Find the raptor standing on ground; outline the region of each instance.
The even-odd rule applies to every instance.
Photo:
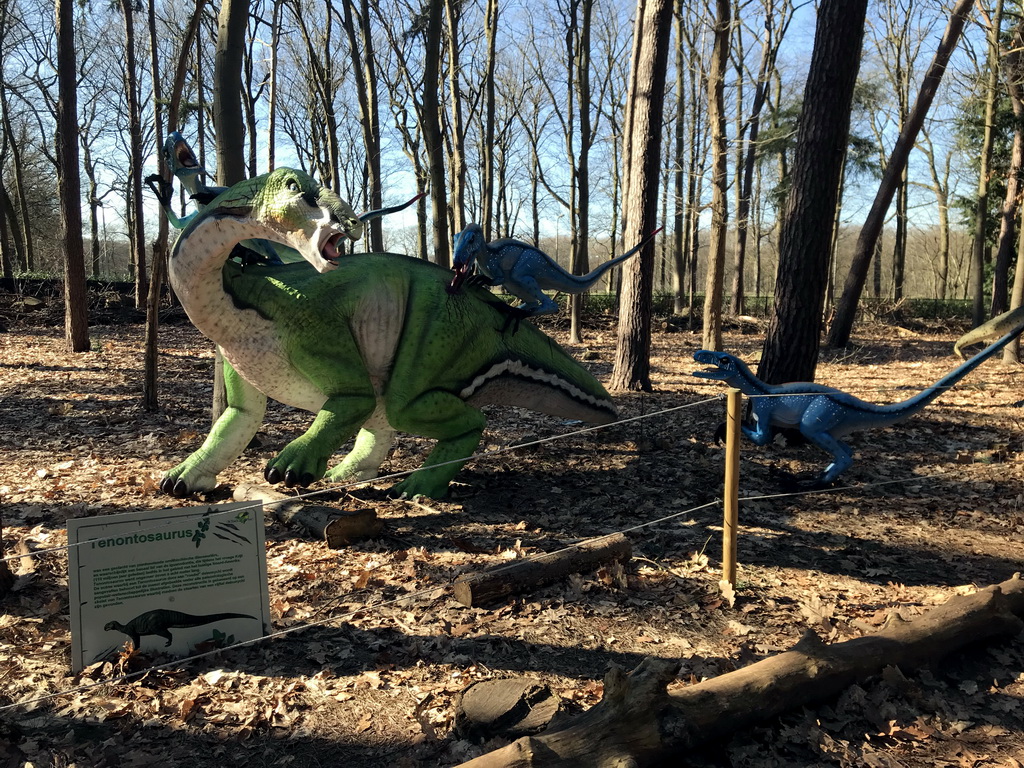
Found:
[[[728,353],[704,350],[694,353],[694,360],[714,367],[709,370],[693,372],[693,376],[726,382],[752,398],[753,428],[742,425],[742,433],[760,447],[772,442],[775,428],[798,428],[806,439],[832,455],[834,459],[812,483],[810,487],[826,487],[853,464],[852,449],[840,439],[853,432],[892,425],[908,419],[962,379],[1024,331],[1024,325],[1019,324],[1007,334],[962,364],[933,385],[907,400],[892,404],[876,405],[834,388],[814,383],[800,382],[770,385],[757,378],[743,361]]]
[[[343,239],[360,237],[363,224],[346,203],[301,171],[283,169],[236,184],[212,201],[183,231],[169,259],[170,282],[192,322],[224,350],[228,406],[201,448],[165,475],[160,488],[177,496],[214,488],[217,474],[238,457],[262,422],[268,397],[317,414],[312,426],[267,463],[266,480],[305,486],[325,476],[336,482],[374,478],[397,429],[438,441],[422,467],[391,490],[399,495],[442,497],[450,481],[478,445],[486,419],[479,406],[487,404],[515,405],[565,418],[605,424],[617,418],[616,408],[600,383],[547,336],[526,322],[517,334],[502,334],[507,317],[487,302],[491,294],[476,287],[452,296],[445,289],[449,272],[425,261],[392,254],[341,255]],[[227,260],[236,243],[252,238],[266,238],[295,248],[309,263],[241,267]],[[358,431],[353,449],[339,466],[326,473],[330,456]]]
[[[514,309],[524,317],[558,312],[558,304],[545,294],[543,290],[554,290],[566,293],[579,294],[589,289],[610,269],[632,256],[662,229],[655,230],[639,244],[625,253],[604,263],[586,275],[580,276],[571,274],[541,250],[522,241],[508,238],[486,243],[479,224],[469,224],[455,239],[452,270],[456,273],[449,283],[449,292],[456,293],[477,267],[485,280],[478,280],[481,284],[493,286],[501,285],[509,293],[521,299],[522,303]]]

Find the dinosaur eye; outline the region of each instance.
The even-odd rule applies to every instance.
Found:
[[[294,179],[289,181],[287,186],[288,190],[297,194],[301,193],[301,189],[299,183]]]

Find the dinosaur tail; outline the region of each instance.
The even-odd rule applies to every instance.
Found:
[[[973,344],[989,340],[1001,333],[1006,333],[1024,321],[1024,305],[995,317],[973,329],[958,339],[954,346],[954,352],[961,357],[964,357],[962,349]]]
[[[605,262],[590,272],[585,275],[579,276],[571,276],[571,280],[578,286],[583,289],[587,289],[596,283],[598,279],[610,269],[623,262],[634,255],[657,235],[664,227],[659,227],[648,235],[639,243],[628,251],[616,257]]]
[[[955,385],[974,370],[982,363],[994,355],[1024,331],[1024,318],[1020,318],[1018,324],[1011,330],[999,339],[967,360],[934,384],[913,397],[885,408],[902,412],[904,418],[922,409],[933,400]]]
[[[463,399],[476,406],[488,404],[515,406],[558,417],[598,424],[610,423],[618,419],[618,412],[609,394],[597,379],[556,343],[525,321],[518,330],[506,336],[507,354],[478,375],[460,394]]]

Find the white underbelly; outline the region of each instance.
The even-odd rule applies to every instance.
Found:
[[[261,335],[254,335],[244,340],[235,340],[228,349],[222,348],[225,357],[239,374],[264,394],[279,402],[315,413],[321,409],[327,398],[320,390],[290,364],[280,339],[273,332]]]

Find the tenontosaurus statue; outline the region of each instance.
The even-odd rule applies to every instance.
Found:
[[[1019,324],[1007,334],[966,361],[934,384],[911,398],[898,403],[879,405],[867,402],[840,390],[816,383],[796,382],[779,385],[770,385],[758,379],[744,362],[729,353],[701,350],[693,354],[696,362],[714,367],[708,370],[692,372],[694,376],[725,382],[751,397],[754,426],[741,425],[742,434],[760,446],[770,444],[776,428],[797,428],[806,439],[832,455],[833,460],[809,487],[824,487],[832,483],[853,464],[852,448],[840,439],[853,432],[896,424],[913,416],[1001,349],[1024,330],[1024,324]]]
[[[574,294],[582,293],[591,287],[610,269],[632,256],[662,229],[658,228],[635,247],[615,258],[608,260],[584,276],[573,275],[538,248],[516,239],[506,238],[486,243],[481,226],[472,222],[455,237],[452,270],[456,273],[449,283],[449,291],[455,294],[472,274],[475,265],[483,277],[474,279],[482,285],[503,286],[504,290],[522,300],[521,304],[514,309],[524,317],[558,312],[558,304],[545,294],[544,289]]]
[[[223,349],[228,408],[214,425],[202,447],[165,475],[160,488],[177,496],[214,488],[217,474],[238,457],[263,422],[267,397],[316,413],[312,426],[266,464],[266,480],[305,486],[325,476],[332,481],[373,479],[398,429],[438,441],[421,468],[391,490],[398,495],[442,497],[450,481],[478,445],[486,418],[478,407],[485,404],[516,405],[565,418],[605,424],[617,418],[615,406],[599,382],[547,336],[526,322],[517,334],[502,334],[507,317],[488,303],[489,292],[473,287],[454,296],[445,291],[449,272],[427,261],[391,254],[359,254],[342,257],[341,242],[360,235],[363,224],[346,203],[301,171],[282,169],[235,184],[208,204],[181,234],[168,261],[171,284],[194,325]],[[237,242],[260,237],[295,248],[308,263],[242,266],[227,259]],[[327,472],[329,457],[354,435],[355,445],[341,464]]]

